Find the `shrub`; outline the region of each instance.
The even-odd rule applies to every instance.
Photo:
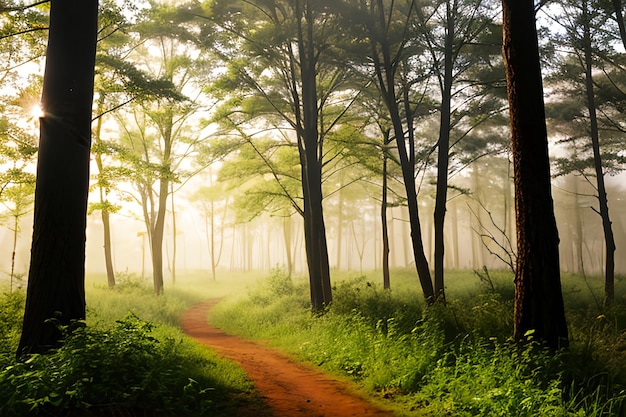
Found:
[[[211,406],[214,396],[212,384],[196,370],[208,365],[206,357],[185,350],[182,339],[158,338],[153,334],[154,326],[130,314],[110,329],[79,327],[67,335],[63,345],[55,351],[45,354],[33,354],[0,372],[0,416],[25,416],[31,414],[61,415],[69,410],[90,408],[96,406],[118,406],[158,415],[200,415]]]

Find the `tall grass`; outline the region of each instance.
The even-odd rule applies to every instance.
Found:
[[[120,416],[235,416],[241,406],[262,410],[252,386],[241,369],[185,336],[178,327],[181,314],[192,304],[209,295],[198,286],[195,291],[181,286],[176,290],[169,291],[162,297],[154,297],[149,285],[131,274],[122,273],[118,277],[119,286],[112,290],[101,284],[106,280],[88,281],[87,288],[88,315],[85,324],[70,332],[63,328],[66,336],[60,348],[47,354],[34,354],[20,360],[15,360],[24,304],[24,293],[19,291],[0,295],[0,413],[2,417],[89,415],[103,409]]]
[[[599,314],[591,296],[584,293],[585,283],[576,277],[564,277],[564,288],[568,297],[568,315],[570,319],[571,349],[554,353],[533,340],[531,332],[528,342],[521,346],[511,343],[513,307],[512,275],[487,271],[450,273],[448,280],[450,288],[447,305],[425,306],[412,276],[401,271],[391,277],[396,286],[390,291],[384,290],[369,277],[350,277],[337,280],[333,304],[322,314],[313,314],[308,307],[307,284],[302,280],[293,280],[278,272],[251,290],[247,298],[228,301],[217,305],[210,318],[212,322],[226,330],[246,337],[271,340],[271,344],[298,358],[323,367],[333,373],[353,378],[372,394],[386,398],[394,404],[400,415],[469,416],[623,416],[626,381],[626,357],[621,353],[623,324],[624,304],[620,302]]]

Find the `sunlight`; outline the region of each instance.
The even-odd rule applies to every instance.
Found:
[[[40,103],[36,103],[30,108],[29,113],[32,118],[37,119],[44,117],[44,112],[42,107]]]

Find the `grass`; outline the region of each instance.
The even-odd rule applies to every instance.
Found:
[[[302,279],[291,280],[279,271],[249,291],[249,296],[229,299],[212,310],[211,321],[228,332],[251,338],[267,340],[296,358],[318,365],[335,374],[352,378],[372,395],[387,399],[401,415],[440,416],[624,416],[624,399],[626,395],[626,340],[622,333],[626,327],[624,294],[619,294],[613,308],[605,309],[595,302],[593,294],[600,294],[601,282],[564,274],[563,286],[571,337],[571,347],[566,351],[553,352],[543,347],[528,335],[528,343],[520,347],[511,343],[513,302],[512,276],[504,272],[480,272],[452,271],[447,276],[448,306],[424,307],[413,272],[402,270],[392,274],[392,291],[385,291],[377,284],[379,277],[335,276],[334,301],[322,315],[312,315],[308,305],[308,284]]]
[[[225,298],[212,312],[211,321],[228,332],[249,338],[266,340],[299,360],[311,362],[341,377],[353,378],[372,397],[393,407],[399,416],[623,416],[626,381],[626,296],[618,293],[615,305],[605,310],[598,300],[603,288],[600,279],[563,274],[563,287],[572,344],[567,351],[551,352],[531,339],[522,347],[511,344],[513,295],[512,277],[504,271],[447,271],[447,305],[424,306],[414,270],[393,270],[391,291],[382,290],[380,276],[333,273],[334,301],[321,315],[310,311],[307,279],[288,277],[278,269],[270,275],[230,274],[215,282],[200,272],[181,276],[175,285],[169,283],[163,296],[154,297],[150,284],[129,273],[118,274],[118,287],[109,291],[104,275],[89,276],[86,283],[88,308],[86,326],[74,331],[54,354],[32,356],[18,363],[14,358],[20,330],[24,296],[21,291],[0,294],[0,416],[97,416],[99,410],[109,410],[122,416],[233,416],[243,408],[252,408],[261,416],[264,411],[242,370],[184,336],[177,326],[182,313],[193,304],[211,298]],[[615,288],[624,288],[619,279]]]
[[[53,352],[43,355],[32,355],[21,361],[15,361],[25,294],[20,291],[0,294],[0,416],[41,416],[104,415],[99,413],[112,413],[123,416],[236,416],[240,409],[251,409],[262,415],[264,407],[242,370],[184,335],[178,327],[181,313],[195,303],[208,298],[224,296],[228,291],[227,283],[210,281],[198,274],[183,277],[184,281],[159,297],[154,296],[148,284],[131,274],[121,273],[118,277],[118,286],[113,290],[107,289],[103,276],[89,276],[86,281],[88,311],[85,325],[68,334],[62,346]],[[234,276],[230,284],[243,285],[243,278]]]

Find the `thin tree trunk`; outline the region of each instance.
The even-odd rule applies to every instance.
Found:
[[[162,294],[164,285],[163,272],[163,247],[164,229],[166,209],[167,199],[169,186],[169,182],[162,178],[160,181],[158,205],[157,213],[151,238],[152,261],[153,275],[153,286],[154,292],[157,296]]]
[[[383,283],[384,289],[390,289],[389,252],[390,254],[388,230],[387,209],[388,180],[387,165],[388,161],[387,152],[387,146],[389,139],[389,131],[387,130],[384,135],[384,145],[382,157],[383,157],[382,176],[382,187],[381,210],[382,240],[382,261]]]
[[[13,290],[13,283],[15,275],[15,262],[17,242],[19,223],[19,216],[15,215],[14,218],[13,241],[12,244],[11,265],[10,280],[10,292],[14,291]]]
[[[86,223],[91,135],[91,121],[98,8],[98,0],[51,0],[49,34],[42,97],[44,115],[40,120],[40,142],[38,158],[31,257],[24,318],[18,354],[43,351],[57,344],[61,336],[58,328],[51,318],[58,319],[57,323],[70,326],[75,320],[85,320],[85,292],[84,288]]]
[[[110,214],[106,192],[103,186],[99,186],[99,194],[101,206],[101,217],[103,224],[103,247],[105,259],[105,266],[107,277],[107,283],[109,288],[114,288],[116,283],[112,255],[111,231],[110,222]],[[94,143],[97,145],[101,144],[101,135],[103,116],[97,118],[97,121],[94,138]],[[102,156],[100,152],[95,152],[94,157],[99,175],[103,175],[104,165],[102,160]],[[98,104],[98,114],[102,115],[104,106],[104,99],[105,95],[101,92]]]
[[[288,214],[283,219],[283,233],[285,248],[287,264],[287,276],[291,277],[293,273],[292,250],[292,231],[291,218]]]
[[[408,111],[406,115],[407,129],[406,137],[395,90],[397,61],[392,57],[391,48],[385,33],[388,29],[383,0],[371,1],[370,8],[370,13],[374,20],[368,28],[370,32],[370,44],[378,83],[384,103],[390,116],[399,157],[406,194],[411,234],[411,240],[417,273],[424,296],[429,303],[433,302],[435,296],[429,266],[424,251],[415,183],[415,160],[412,124],[412,114]],[[409,141],[409,150],[407,150],[406,140],[408,135]],[[405,108],[407,103],[405,96]]]
[[[605,244],[605,303],[609,304],[613,302],[614,296],[615,254],[616,246],[609,213],[608,201],[605,183],[599,141],[599,135],[592,72],[592,61],[591,38],[588,12],[587,8],[588,4],[587,0],[583,0],[582,4],[583,22],[583,36],[585,71],[585,80],[587,103],[590,120],[590,131],[594,160],[594,166],[597,184],[599,207],[599,211],[602,221]]]
[[[337,270],[342,270],[342,260],[343,252],[342,254],[343,238],[343,226],[344,220],[343,209],[344,205],[343,176],[341,178],[340,188],[338,192],[338,209],[337,218],[338,226],[336,238],[337,243],[336,258],[336,266]]]
[[[453,45],[455,33],[456,0],[452,7],[447,0],[446,7],[446,19],[447,25],[446,29],[444,53],[444,72],[442,86],[442,100],[440,110],[440,125],[438,145],[437,178],[434,217],[434,272],[435,298],[441,298],[445,303],[444,270],[444,257],[445,253],[444,230],[447,199],[449,155],[451,103],[453,76],[453,62],[454,56]]]
[[[613,7],[616,14],[616,19],[618,24],[620,36],[624,48],[626,48],[626,25],[624,21],[623,6],[622,0],[612,0]]]
[[[514,341],[525,341],[529,331],[534,332],[533,338],[544,342],[553,349],[567,345],[568,337],[561,288],[558,244],[559,240],[556,224],[551,193],[550,172],[541,71],[533,0],[503,0],[503,45],[509,102],[515,181],[515,193],[518,243],[518,253],[515,283]]]
[[[174,187],[172,182],[170,186],[171,188],[171,203],[172,225],[173,242],[172,245],[172,259],[171,264],[172,280],[172,284],[176,284],[176,267],[177,245],[177,230],[176,217],[174,197]]]

